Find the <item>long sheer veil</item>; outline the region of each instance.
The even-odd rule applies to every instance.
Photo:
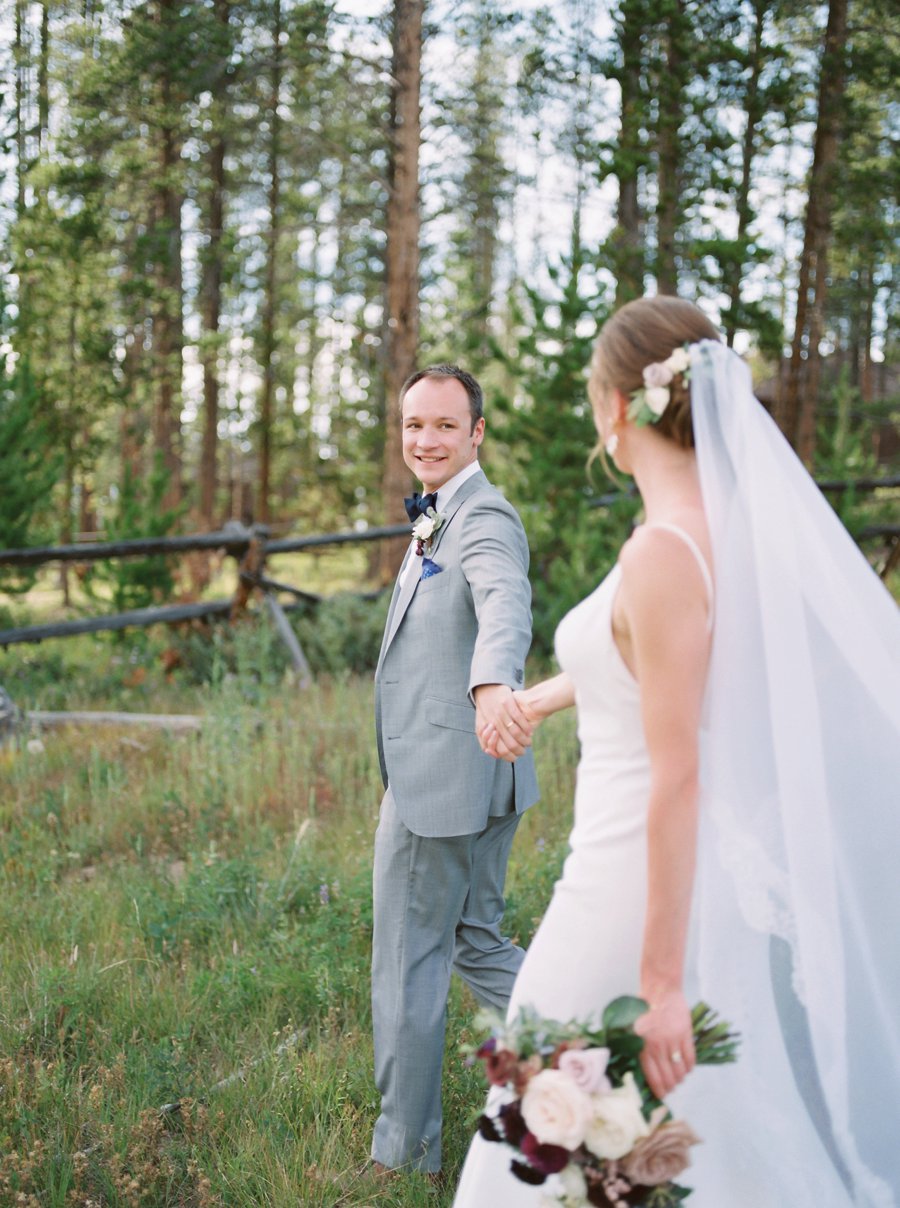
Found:
[[[758,1160],[783,1172],[782,1189],[802,1188],[802,1195],[783,1204],[892,1206],[900,1193],[900,619],[889,595],[752,392],[749,370],[736,354],[712,340],[692,347],[692,409],[701,485],[712,537],[716,583],[715,632],[702,740],[703,808],[695,901],[694,950],[700,993],[743,1032],[742,1056],[734,1069],[742,1102],[759,1102],[758,1119],[744,1121],[748,1170]]]

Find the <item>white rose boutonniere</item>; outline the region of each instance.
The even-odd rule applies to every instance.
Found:
[[[431,506],[427,512],[419,516],[412,527],[412,535],[417,543],[416,554],[420,556],[424,553],[425,549],[430,549],[434,536],[445,519]]]

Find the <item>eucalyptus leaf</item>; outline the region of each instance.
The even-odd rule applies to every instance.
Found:
[[[646,1001],[634,996],[622,996],[610,1002],[604,1011],[602,1021],[605,1029],[628,1029],[632,1028],[637,1019],[649,1009]]]

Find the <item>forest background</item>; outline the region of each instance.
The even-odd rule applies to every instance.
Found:
[[[489,426],[487,470],[522,509],[532,546],[539,646],[546,651],[557,616],[602,573],[622,533],[622,516],[598,524],[584,464],[593,440],[584,373],[596,327],[615,305],[646,291],[677,292],[702,304],[753,365],[761,395],[808,465],[824,475],[856,478],[896,456],[898,39],[887,0],[833,0],[829,5],[762,0],[627,0],[614,7],[587,0],[523,7],[492,0],[373,3],[323,0],[9,0],[4,5],[0,124],[6,179],[0,198],[0,253],[3,263],[0,400],[0,547],[217,529],[230,517],[303,534],[400,522],[408,479],[391,418],[399,384],[420,363],[459,360],[485,381]],[[202,593],[216,566],[195,556],[186,563],[62,573],[62,604],[93,608]],[[397,546],[350,563],[349,582],[378,588],[391,580]],[[23,589],[32,580],[0,569],[0,589]]]
[[[276,535],[365,529],[405,519],[400,498],[409,488],[393,412],[399,385],[414,365],[448,359],[467,364],[487,388],[486,469],[520,509],[531,543],[536,675],[547,665],[556,619],[604,575],[638,510],[628,490],[584,473],[593,435],[584,373],[596,328],[616,304],[654,289],[697,299],[751,363],[759,395],[819,480],[897,482],[897,215],[900,40],[890,0],[631,0],[523,5],[487,0],[0,0],[0,549],[219,529],[229,520],[266,525]],[[0,684],[23,710],[117,710],[119,725],[28,731],[0,700],[0,1203],[35,1208],[314,1208],[447,1205],[485,1090],[458,1047],[480,1039],[470,995],[452,984],[444,1082],[444,1190],[412,1176],[385,1187],[364,1166],[378,1105],[372,1074],[369,986],[371,848],[382,790],[371,728],[373,668],[398,546],[376,542],[269,558],[269,574],[312,593],[290,617],[315,677],[302,689],[263,610],[234,625],[184,626],[9,646],[0,652]],[[0,563],[0,628],[233,592],[234,560],[194,554],[43,566],[38,574]],[[566,853],[576,755],[573,719],[560,714],[535,738],[542,799],[520,824],[507,883],[506,928],[527,946]],[[852,533],[896,520],[897,486],[828,493]],[[195,713],[200,728],[177,734],[123,723],[122,713]]]

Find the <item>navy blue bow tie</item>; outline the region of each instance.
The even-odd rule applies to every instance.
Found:
[[[437,496],[437,492],[421,495],[417,492],[414,492],[412,497],[408,497],[404,498],[404,504],[410,521],[413,523],[422,515],[426,515],[429,508],[436,508]]]

